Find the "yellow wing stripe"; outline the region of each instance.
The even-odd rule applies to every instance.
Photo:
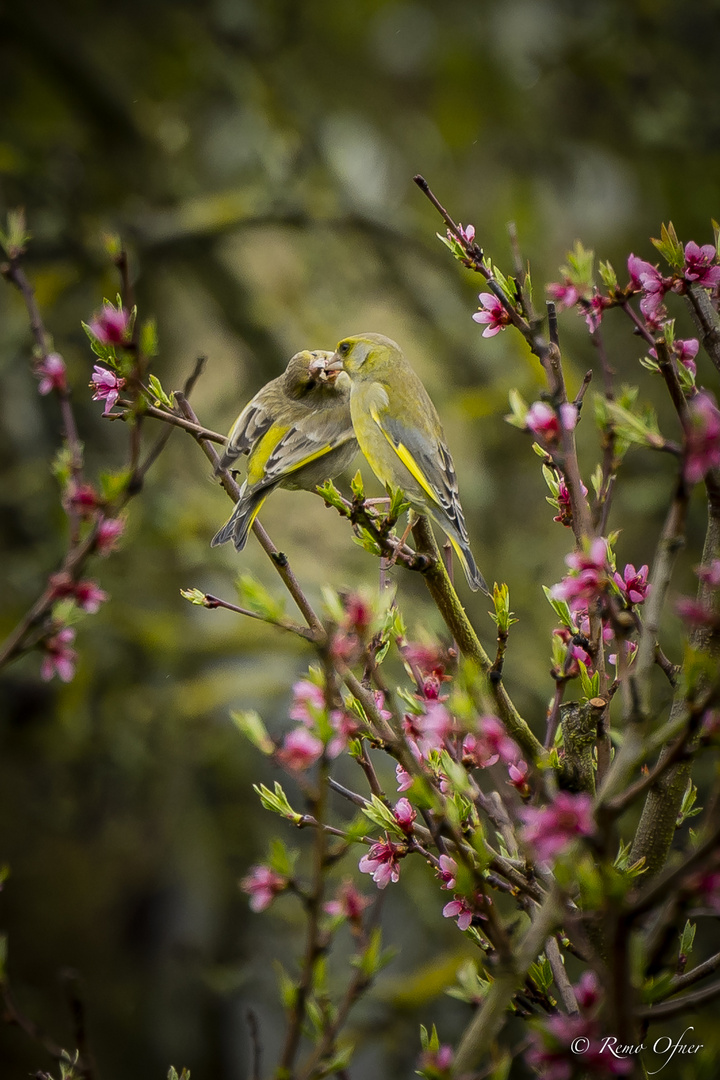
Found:
[[[373,409],[370,414],[380,430],[401,461],[430,498],[436,505],[440,505],[436,494],[431,487],[412,456],[405,446],[401,443],[396,444],[384,429],[380,421],[377,411]]]

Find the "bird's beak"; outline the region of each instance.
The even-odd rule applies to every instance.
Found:
[[[343,359],[336,353],[335,353],[325,367],[325,371],[329,374],[337,374],[344,369]]]

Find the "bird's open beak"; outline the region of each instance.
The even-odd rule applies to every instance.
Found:
[[[343,361],[339,355],[335,353],[325,367],[325,371],[329,374],[337,374],[344,369]]]

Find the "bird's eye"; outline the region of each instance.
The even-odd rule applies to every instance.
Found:
[[[350,342],[344,342],[339,345],[337,350],[340,355],[345,355],[349,352],[350,346]]]

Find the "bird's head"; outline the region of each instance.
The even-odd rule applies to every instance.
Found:
[[[326,368],[332,357],[332,353],[322,350],[303,350],[293,355],[288,364],[283,379],[284,389],[287,396],[294,399],[301,399],[326,381],[327,377]]]
[[[356,377],[378,377],[402,355],[398,345],[393,341],[383,335],[374,333],[366,333],[345,338],[340,341],[328,366],[329,370],[345,370],[352,378]]]

